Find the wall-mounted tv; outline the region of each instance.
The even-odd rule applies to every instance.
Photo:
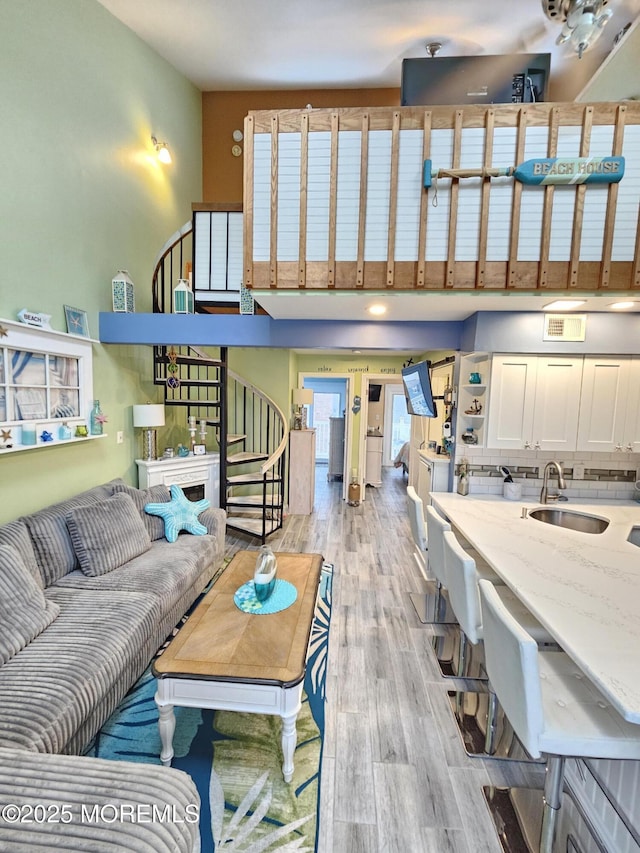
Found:
[[[369,402],[379,402],[381,397],[382,384],[369,384],[368,398]]]
[[[537,102],[546,100],[550,67],[550,53],[538,54],[484,55],[448,57],[428,57],[404,59],[402,64],[401,101],[402,106]]]
[[[430,376],[430,361],[425,361],[402,368],[402,378],[407,406],[408,414],[433,418],[437,416],[436,406],[433,397]]]

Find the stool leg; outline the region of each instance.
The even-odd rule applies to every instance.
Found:
[[[485,753],[488,755],[494,755],[496,751],[497,717],[498,711],[498,703],[497,696],[489,684],[487,713],[485,739]]]
[[[561,805],[565,759],[561,756],[547,756],[547,761],[545,775],[544,795],[543,814],[539,853],[552,853],[553,843],[558,812]]]

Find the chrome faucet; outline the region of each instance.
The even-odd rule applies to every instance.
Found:
[[[567,499],[559,494],[548,494],[548,481],[551,467],[555,467],[558,481],[558,489],[563,491],[566,487],[566,483],[564,478],[563,469],[558,461],[552,460],[545,465],[543,479],[543,484],[540,496],[540,503],[546,504],[553,501],[562,500]]]

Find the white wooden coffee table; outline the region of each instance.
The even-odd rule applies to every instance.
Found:
[[[173,706],[180,706],[278,715],[282,717],[283,776],[286,782],[292,781],[294,768],[293,757],[297,739],[296,720],[300,709],[308,646],[323,559],[319,554],[276,553],[279,577],[295,585],[299,595],[293,605],[278,613],[267,615],[244,613],[235,605],[233,597],[239,586],[252,579],[258,551],[240,551],[233,559],[219,580],[197,606],[185,624],[153,665],[153,673],[157,680],[155,700],[159,710],[159,729],[162,747],[160,759],[165,766],[170,764],[174,754],[172,742],[176,724]]]

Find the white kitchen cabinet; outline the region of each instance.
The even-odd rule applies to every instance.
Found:
[[[583,357],[495,355],[493,359],[487,429],[487,447],[512,450],[523,449],[571,451],[576,449]]]
[[[640,452],[640,359],[625,357],[586,357],[584,363],[583,384],[577,445],[579,451],[613,452]]]
[[[417,462],[417,482],[415,488],[425,507],[431,503],[430,492],[443,491],[448,491],[449,485],[449,472],[450,462],[449,457],[434,456],[425,451],[419,451]]]
[[[380,487],[382,483],[382,477],[381,473],[382,465],[383,443],[383,436],[379,435],[366,435],[366,456],[365,479],[365,485],[370,485],[376,487]]]

